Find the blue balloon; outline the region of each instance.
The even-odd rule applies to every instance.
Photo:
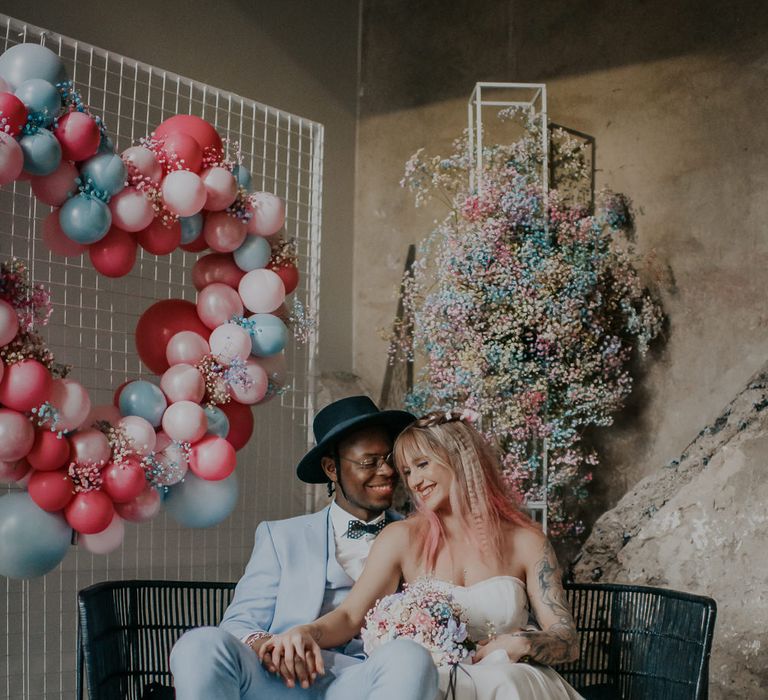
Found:
[[[238,493],[238,484],[235,472],[223,480],[212,481],[200,479],[188,471],[183,481],[171,487],[164,502],[164,506],[173,518],[183,526],[193,528],[207,528],[218,524],[229,516],[237,503]]]
[[[42,176],[50,174],[56,170],[61,163],[62,153],[61,146],[52,132],[46,129],[41,129],[35,133],[23,136],[19,142],[23,152],[24,160],[24,171],[32,175]]]
[[[43,79],[34,78],[25,81],[16,89],[15,94],[25,105],[30,113],[39,120],[39,124],[50,125],[58,114],[62,106],[60,94],[53,84]]]
[[[191,243],[196,240],[201,233],[203,228],[203,218],[202,213],[197,213],[188,217],[180,217],[181,231],[181,244],[184,245]]]
[[[125,385],[119,394],[119,408],[122,416],[138,416],[143,418],[155,427],[161,426],[162,417],[167,407],[167,400],[160,388],[150,382],[143,380],[135,380]]]
[[[99,199],[86,194],[79,194],[67,200],[61,208],[59,214],[59,219],[62,230],[70,239],[81,244],[89,244],[100,240],[108,233],[112,219],[111,213],[107,205]]]
[[[110,196],[117,194],[124,188],[127,177],[127,169],[121,157],[113,153],[95,154],[82,165],[80,171],[83,178],[90,179],[94,187]]]
[[[273,355],[283,350],[287,343],[289,334],[287,326],[281,319],[271,314],[255,314],[249,318],[251,322],[249,331],[252,345],[252,354],[259,357],[265,357]]]
[[[225,413],[218,407],[209,405],[204,410],[208,420],[208,427],[207,432],[222,438],[226,438],[230,428],[229,420]]]
[[[41,79],[54,84],[66,75],[63,64],[58,55],[49,49],[39,44],[29,43],[22,43],[7,49],[0,57],[0,77],[4,78],[14,89],[26,81],[32,79]]]
[[[239,186],[245,188],[246,190],[250,190],[252,185],[252,176],[249,170],[239,164],[234,167],[233,172]]]
[[[266,267],[271,257],[271,246],[264,237],[253,235],[247,235],[243,243],[233,253],[234,260],[238,267],[245,272]]]
[[[45,512],[34,503],[27,492],[12,492],[0,498],[0,575],[12,578],[29,578],[41,576],[52,570],[64,559],[71,542],[72,531],[61,514]]]

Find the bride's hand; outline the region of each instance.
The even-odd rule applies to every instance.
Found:
[[[281,634],[274,635],[258,649],[259,659],[271,673],[279,673],[288,687],[294,687],[297,682],[304,688],[308,688],[314,681],[318,674],[324,675],[325,671],[320,647],[312,636],[310,625],[302,625],[293,628]]]
[[[473,659],[473,663],[477,663],[498,649],[503,649],[511,662],[516,663],[522,658],[529,655],[531,650],[531,646],[530,642],[526,637],[514,634],[503,634],[498,636],[478,642],[478,649]]]

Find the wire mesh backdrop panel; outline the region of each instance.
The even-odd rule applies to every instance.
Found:
[[[101,580],[139,578],[154,579],[235,580],[241,575],[252,548],[254,528],[259,521],[302,513],[308,502],[307,490],[294,477],[293,467],[307,446],[313,405],[317,330],[312,328],[306,343],[289,342],[287,392],[254,410],[255,430],[249,445],[238,453],[239,502],[233,514],[219,526],[203,530],[185,529],[162,512],[155,520],[139,525],[127,523],[124,545],[112,554],[100,557],[73,546],[62,564],[47,576],[25,581],[4,579],[5,595],[0,594],[0,619],[6,620],[0,639],[4,660],[0,667],[0,694],[10,698],[73,698],[75,690],[76,591]],[[243,163],[253,173],[253,189],[274,192],[286,201],[285,237],[295,239],[301,282],[294,296],[317,319],[322,182],[323,126],[235,95],[0,15],[0,51],[20,42],[39,42],[61,55],[70,76],[93,113],[102,117],[119,153],[153,131],[162,120],[176,114],[195,114],[214,124],[221,135],[239,144]],[[55,313],[43,332],[58,360],[72,366],[71,376],[87,387],[95,404],[111,403],[113,390],[127,379],[153,376],[142,365],[134,349],[133,331],[140,314],[155,301],[167,298],[196,299],[190,271],[197,256],[179,251],[161,258],[141,251],[131,275],[114,281],[96,274],[87,257],[62,259],[51,255],[41,241],[41,225],[50,208],[34,199],[27,182],[0,187],[0,254],[4,260],[14,256],[28,263],[31,279],[50,288]]]

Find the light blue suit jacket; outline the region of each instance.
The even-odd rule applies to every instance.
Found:
[[[325,592],[328,556],[335,556],[335,552],[329,552],[329,530],[332,526],[330,522],[329,506],[315,513],[277,521],[263,522],[257,527],[253,551],[243,576],[237,585],[234,597],[220,624],[221,628],[241,639],[256,631],[280,633],[296,625],[308,623],[318,618]],[[401,519],[400,515],[388,511],[387,520]]]

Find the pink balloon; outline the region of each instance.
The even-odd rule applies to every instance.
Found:
[[[144,456],[155,450],[156,436],[153,426],[145,419],[139,416],[126,416],[119,421],[117,426],[123,430],[127,437],[131,450],[138,455]]]
[[[122,415],[117,407],[112,403],[107,405],[101,405],[93,406],[82,426],[89,427],[98,422],[105,422],[114,426],[121,420]]]
[[[198,369],[188,364],[181,363],[172,366],[162,375],[160,386],[168,399],[169,403],[174,403],[180,401],[190,401],[198,403],[203,399],[205,392],[205,380]]]
[[[112,450],[106,435],[97,429],[89,428],[77,431],[68,437],[71,445],[71,460],[82,464],[95,465],[100,467],[106,464],[110,460],[111,456]]]
[[[205,169],[201,174],[201,178],[205,186],[207,194],[205,209],[212,211],[220,211],[225,209],[231,205],[236,199],[238,191],[238,184],[233,174],[227,169],[220,166]]]
[[[204,435],[207,429],[207,418],[203,409],[199,404],[189,401],[180,401],[170,405],[163,414],[162,423],[163,429],[170,438],[177,441],[194,443]]]
[[[205,203],[207,195],[205,187],[199,176],[192,172],[184,170],[179,170],[168,173],[163,180],[161,186],[161,196],[165,204],[171,212],[179,216],[188,217],[201,211]]]
[[[198,292],[206,286],[215,282],[220,282],[236,289],[245,272],[236,265],[231,253],[210,253],[197,259],[192,268],[192,281]]]
[[[166,350],[166,357],[169,365],[185,363],[194,365],[210,352],[209,344],[203,337],[192,331],[181,331],[172,336],[167,345]]]
[[[285,299],[285,288],[282,280],[274,271],[267,269],[257,269],[246,273],[240,282],[238,290],[243,303],[252,313],[269,313],[278,309]]]
[[[131,170],[131,165],[141,176],[149,178],[154,184],[159,184],[162,178],[162,167],[152,150],[144,146],[131,146],[122,153],[121,157],[128,167],[130,174]]]
[[[23,168],[23,152],[18,142],[10,135],[3,131],[0,131],[0,185],[6,185],[18,179],[22,172]]]
[[[147,483],[143,466],[139,459],[134,456],[130,456],[119,463],[110,463],[102,470],[103,484],[102,488],[116,504],[130,501],[137,497],[144,489]]]
[[[240,297],[234,289],[222,283],[214,283],[207,286],[199,292],[197,302],[197,312],[200,319],[207,327],[212,329],[228,322],[234,315],[243,315],[243,305]]]
[[[87,249],[87,246],[75,242],[66,235],[61,228],[59,220],[59,210],[55,209],[47,215],[43,223],[42,229],[43,233],[43,240],[47,248],[54,254],[64,257],[70,257],[80,255]]]
[[[232,383],[230,387],[230,392],[233,398],[240,403],[248,405],[252,405],[257,403],[265,397],[268,387],[268,379],[266,371],[253,358],[249,358],[246,363],[246,370],[249,380],[246,386],[237,382]]]
[[[29,472],[31,467],[24,459],[6,462],[0,460],[0,484],[8,484],[16,482],[25,477]]]
[[[53,133],[61,145],[63,158],[72,161],[83,161],[96,154],[101,140],[100,130],[93,117],[83,112],[74,111],[66,114],[59,119],[56,128]]]
[[[135,523],[145,522],[151,519],[157,515],[161,508],[161,500],[159,492],[148,484],[143,491],[131,501],[115,504],[115,509],[119,516],[124,519]]]
[[[14,462],[26,456],[30,451],[34,442],[35,434],[32,424],[22,413],[9,409],[3,408],[0,412],[0,462]]]
[[[73,162],[66,160],[62,160],[59,166],[53,173],[43,176],[31,176],[30,181],[32,191],[38,199],[48,205],[57,207],[62,205],[71,195],[77,191],[77,180],[79,173]]]
[[[188,461],[185,453],[176,443],[172,443],[157,455],[160,466],[156,475],[155,480],[158,485],[171,486],[182,481],[188,470]]]
[[[117,549],[122,543],[124,536],[125,529],[123,520],[118,514],[114,514],[110,523],[106,528],[100,532],[93,534],[80,534],[78,538],[78,544],[91,553],[99,555],[105,555]]]
[[[226,440],[220,437],[211,435],[202,439],[191,448],[189,468],[195,475],[205,480],[216,481],[227,478],[234,471],[236,464],[236,455],[234,447]]]
[[[4,346],[11,342],[17,336],[19,327],[18,316],[14,307],[4,300],[0,298],[0,347]]]
[[[125,231],[136,233],[146,228],[153,220],[155,213],[151,203],[145,195],[133,187],[126,187],[110,199],[109,208],[112,214],[112,223],[117,227]]]
[[[256,358],[251,358],[255,364],[257,364],[264,369],[270,382],[277,387],[281,387],[285,386],[287,378],[287,367],[285,353],[281,352],[271,356]]]
[[[5,370],[3,379],[0,385],[0,402],[7,407],[22,412],[28,411],[48,400],[51,390],[52,379],[49,370],[39,361],[32,359],[26,359],[9,365]]]
[[[233,359],[237,358],[244,360],[250,355],[252,347],[250,335],[244,328],[234,323],[226,323],[215,328],[212,332],[209,341],[211,352],[214,355],[222,362],[229,365]]]
[[[252,216],[248,223],[248,233],[263,236],[270,236],[277,232],[284,225],[285,217],[285,206],[283,200],[271,193],[265,192],[256,192],[249,196],[251,206]]]
[[[59,430],[66,432],[74,430],[82,425],[90,412],[91,406],[90,398],[84,387],[76,381],[68,379],[56,379],[52,382],[50,398],[51,404],[58,410],[59,418],[55,427]]]
[[[155,452],[157,453],[161,452],[170,445],[172,444],[172,441],[163,430],[159,430],[156,435],[156,439]]]
[[[225,253],[236,250],[243,242],[247,234],[246,224],[241,220],[224,212],[217,211],[207,215],[204,223],[203,232],[204,239],[210,248],[216,251]]]

